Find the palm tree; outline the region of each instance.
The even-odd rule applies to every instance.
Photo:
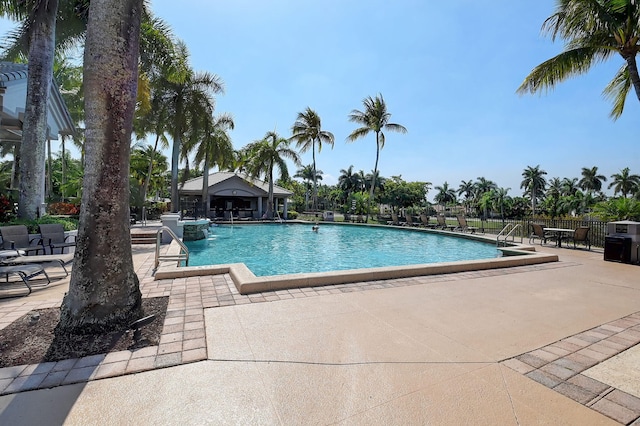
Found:
[[[25,116],[23,121],[21,151],[20,183],[18,217],[26,219],[35,219],[40,214],[39,207],[44,197],[44,172],[45,148],[47,137],[47,125],[48,101],[51,89],[55,43],[56,17],[58,10],[58,0],[44,2],[36,1],[15,1],[0,2],[0,14],[23,21],[22,29],[23,39],[28,47],[28,58],[29,68],[27,76],[27,88]]]
[[[311,148],[312,152],[313,180],[313,211],[317,210],[317,173],[316,168],[315,149],[317,144],[318,149],[318,153],[321,151],[323,143],[328,144],[333,148],[334,142],[334,135],[330,132],[321,130],[321,120],[318,114],[307,106],[304,112],[298,113],[296,120],[292,127],[292,135],[291,140],[296,141],[296,145],[302,155]]]
[[[491,198],[492,208],[500,211],[502,221],[502,225],[504,229],[505,223],[505,209],[509,204],[512,198],[507,194],[511,188],[504,188],[501,187],[494,189],[490,192]]]
[[[85,161],[86,165],[75,255],[68,292],[63,299],[57,333],[90,333],[124,329],[129,324],[142,316],[140,287],[133,263],[129,224],[129,162],[133,115],[135,107],[140,24],[143,0],[104,0],[91,2],[85,49],[84,71],[86,124],[87,132]]]
[[[464,196],[464,200],[465,212],[468,213],[469,205],[472,199],[474,191],[474,184],[472,180],[466,181],[462,180],[457,192],[459,196]]]
[[[442,186],[435,186],[434,189],[439,192],[434,196],[434,201],[442,205],[444,210],[446,211],[446,205],[456,202],[456,193],[454,189],[450,188],[448,182],[445,181]]]
[[[340,175],[338,179],[338,186],[343,190],[347,192],[347,199],[353,191],[357,191],[361,187],[362,183],[359,174],[353,172],[353,165],[349,165],[348,169],[340,169]]]
[[[407,129],[402,125],[394,123],[389,123],[391,115],[387,110],[384,100],[380,93],[374,99],[370,96],[363,100],[364,107],[364,111],[354,110],[349,114],[349,120],[362,126],[355,130],[348,136],[347,141],[352,142],[367,135],[373,131],[376,135],[376,158],[373,171],[374,179],[377,174],[380,150],[384,147],[385,141],[385,137],[383,130],[393,131],[403,133],[407,133]],[[372,183],[365,220],[365,224],[368,220],[372,200],[374,199],[375,182]]]
[[[597,172],[598,168],[599,167],[595,166],[591,168],[583,167],[581,172],[582,176],[578,183],[579,187],[589,193],[597,192],[601,191],[602,187],[602,183],[607,181],[607,178],[603,175]]]
[[[233,145],[227,130],[234,129],[235,125],[232,116],[226,113],[213,117],[203,113],[201,116],[204,121],[200,126],[195,126],[201,131],[197,132],[200,139],[196,149],[195,160],[195,166],[203,164],[203,182],[201,198],[203,205],[203,213],[206,215],[208,208],[208,183],[209,171],[211,167],[216,166],[220,168],[224,167],[233,160]]]
[[[305,188],[305,209],[308,208],[308,200],[309,190],[318,187],[314,187],[314,183],[318,180],[322,180],[323,176],[323,172],[320,170],[315,170],[312,164],[310,165],[305,165],[295,173],[293,177],[304,179],[303,180]]]
[[[546,206],[548,211],[553,219],[561,212],[560,203],[560,199],[562,195],[563,187],[563,182],[557,177],[553,177],[548,183],[548,187],[546,191]]]
[[[638,41],[640,34],[640,5],[637,1],[623,0],[558,0],[556,12],[544,21],[542,31],[551,35],[553,41],[557,36],[565,40],[565,51],[537,66],[526,78],[518,89],[519,94],[555,88],[556,84],[574,76],[586,73],[592,66],[608,59],[616,53],[623,57],[624,63],[612,80],[604,90],[604,95],[612,101],[613,107],[610,116],[615,120],[622,114],[626,98],[632,84],[640,101],[640,79],[635,58],[640,48]]]
[[[281,137],[276,133],[272,131],[266,133],[264,139],[250,143],[246,148],[250,154],[247,170],[251,178],[256,178],[263,175],[269,184],[267,209],[265,213],[267,218],[273,218],[274,212],[274,196],[273,192],[274,180],[273,174],[275,169],[280,170],[280,178],[284,179],[288,178],[288,168],[285,160],[288,159],[293,161],[296,165],[300,166],[300,158],[297,152],[290,148],[290,140]]]
[[[188,52],[185,43],[179,42],[176,46],[176,59],[171,69],[159,77],[158,88],[162,100],[167,106],[173,119],[171,125],[171,136],[173,140],[171,163],[171,207],[174,212],[179,211],[178,177],[180,156],[182,152],[182,142],[188,131],[192,130],[191,122],[196,123],[199,116],[203,111],[213,110],[215,103],[213,95],[223,92],[223,82],[217,75],[206,72],[196,73],[188,65]]]
[[[520,188],[524,189],[531,197],[532,217],[535,216],[536,199],[543,196],[546,185],[546,180],[544,177],[547,173],[539,168],[540,166],[538,165],[534,167],[529,166],[522,172],[523,179],[521,183]]]
[[[611,175],[612,181],[608,187],[609,189],[614,187],[614,195],[620,192],[625,199],[628,195],[636,192],[640,186],[640,175],[630,174],[630,170],[627,166],[618,173]]]
[[[480,204],[484,196],[492,190],[497,188],[497,184],[494,182],[483,177],[478,177],[474,185],[475,186],[474,195],[474,202]],[[483,213],[482,217],[482,221],[486,220],[488,216],[487,207],[487,203],[485,202],[482,207]]]
[[[562,195],[567,196],[574,196],[579,189],[578,184],[578,178],[564,178],[562,181]]]

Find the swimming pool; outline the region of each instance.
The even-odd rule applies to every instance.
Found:
[[[398,266],[496,258],[502,253],[493,244],[445,235],[394,228],[351,225],[337,225],[321,224],[318,232],[312,232],[312,224],[251,224],[247,225],[224,225],[210,227],[209,239],[186,242],[190,253],[189,266],[243,263],[257,276],[267,276],[288,274],[324,272],[368,268]]]

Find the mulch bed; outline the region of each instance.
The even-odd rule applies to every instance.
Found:
[[[142,305],[144,316],[155,315],[155,319],[151,323],[140,328],[140,334],[134,336],[134,332],[126,330],[102,334],[86,335],[68,335],[55,337],[54,330],[59,321],[60,313],[60,308],[53,308],[31,311],[0,331],[0,368],[5,367],[54,361],[125,350],[131,350],[159,344],[168,302],[168,297],[142,299]]]

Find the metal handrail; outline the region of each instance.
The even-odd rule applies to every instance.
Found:
[[[163,226],[159,228],[156,234],[155,266],[155,269],[157,269],[161,260],[168,260],[185,261],[185,266],[188,266],[189,256],[189,252],[186,246],[172,230],[169,227]],[[167,231],[170,236],[177,242],[181,249],[180,253],[176,255],[160,255],[161,236],[163,231]]]
[[[500,232],[497,236],[496,240],[497,244],[497,246],[500,246],[500,237],[504,235],[503,242],[506,247],[506,241],[507,243],[509,237],[511,237],[511,241],[515,241],[515,236],[513,235],[516,230],[522,226],[519,224],[515,224],[508,223]],[[523,238],[524,237],[520,236],[521,242],[522,243]],[[506,234],[504,233],[507,232]]]

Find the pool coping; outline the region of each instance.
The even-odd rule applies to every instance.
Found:
[[[178,266],[177,262],[161,264],[155,272],[154,276],[156,280],[212,275],[229,274],[240,294],[244,295],[271,291],[369,281],[412,277],[430,275],[504,268],[554,262],[558,262],[558,255],[536,252],[534,246],[519,244],[506,247],[496,247],[508,256],[498,258],[398,266],[368,268],[312,273],[303,273],[257,277],[244,263],[198,266]],[[396,227],[401,229],[434,233],[494,243],[494,239],[485,236],[419,228]],[[167,250],[167,254],[178,254],[181,247],[173,240]],[[388,227],[388,225],[352,225],[348,226],[381,226]]]

